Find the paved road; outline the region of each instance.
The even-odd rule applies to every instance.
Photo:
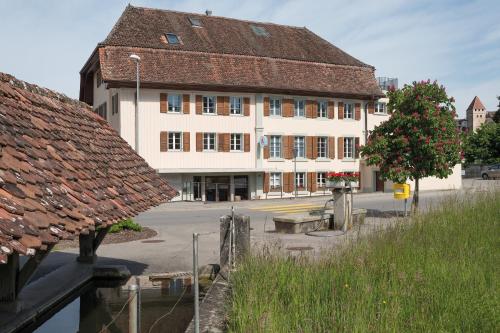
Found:
[[[273,233],[274,227],[272,220],[273,216],[291,212],[306,210],[323,205],[328,197],[310,197],[295,199],[283,199],[226,203],[177,202],[164,204],[139,215],[135,220],[144,226],[151,227],[159,233],[154,239],[160,241],[156,243],[145,243],[138,241],[120,244],[101,245],[98,251],[100,262],[105,263],[123,264],[127,265],[133,274],[146,274],[158,272],[177,271],[190,271],[192,266],[192,232],[205,233],[200,238],[200,264],[218,263],[219,229],[219,217],[226,214],[230,214],[231,204],[235,207],[236,213],[250,216],[253,240],[267,239],[269,237],[287,239],[302,245],[319,242],[315,238],[302,235],[290,237]],[[355,194],[354,207],[366,208],[374,212],[403,211],[402,202],[394,200],[391,193]],[[500,181],[464,180],[464,188],[460,191],[438,191],[421,193],[421,205],[424,210],[432,205],[436,204],[446,196],[494,187],[500,187]],[[40,275],[64,263],[76,258],[77,249],[71,249],[55,252],[49,255],[40,269]],[[328,244],[329,239],[323,239],[321,244]]]

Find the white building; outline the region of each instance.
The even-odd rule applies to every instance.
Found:
[[[138,153],[182,193],[178,200],[203,200],[216,201],[294,196],[324,194],[326,173],[331,171],[362,172],[361,189],[365,191],[382,190],[375,180],[376,169],[363,167],[359,157],[359,146],[364,144],[367,131],[388,118],[382,92],[374,76],[374,68],[352,57],[306,29],[266,23],[258,23],[218,17],[128,6],[104,42],[99,44],[81,71],[80,99],[92,105],[119,133],[134,148],[137,132],[139,137]],[[131,54],[139,54],[141,86],[138,123],[135,127],[135,63],[129,58]],[[455,187],[446,181],[444,187]]]

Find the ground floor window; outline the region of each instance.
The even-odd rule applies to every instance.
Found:
[[[296,188],[301,189],[305,188],[305,173],[303,172],[297,172],[295,178],[295,184]]]
[[[317,187],[320,188],[326,187],[326,178],[327,180],[326,172],[318,172],[316,178]]]
[[[344,159],[353,159],[354,157],[354,138],[352,137],[345,137],[344,140]]]
[[[270,189],[273,190],[277,190],[281,189],[281,173],[271,173],[270,176]]]

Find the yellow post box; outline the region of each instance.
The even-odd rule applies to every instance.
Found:
[[[408,199],[410,196],[410,185],[408,184],[393,184],[393,188],[394,198],[399,200]]]

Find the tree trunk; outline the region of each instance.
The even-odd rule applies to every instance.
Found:
[[[415,181],[415,186],[412,203],[412,214],[416,213],[418,209],[419,203],[419,178],[416,178]]]

